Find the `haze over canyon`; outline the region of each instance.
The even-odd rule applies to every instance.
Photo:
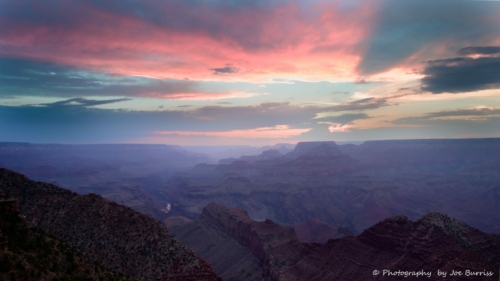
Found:
[[[493,272],[500,263],[500,219],[498,209],[500,205],[500,139],[438,139],[434,140],[390,140],[338,145],[334,142],[306,142],[258,148],[242,147],[224,152],[234,156],[218,160],[196,148],[159,145],[49,145],[21,143],[4,143],[0,145],[0,166],[23,173],[35,180],[52,183],[76,192],[64,191],[53,185],[34,182],[4,169],[1,188],[6,195],[17,200],[29,224],[38,227],[77,248],[95,261],[130,278],[150,281],[163,274],[165,280],[185,280],[178,276],[193,278],[213,278],[217,275],[226,280],[365,280],[372,277],[373,269],[424,270],[487,270]],[[183,257],[178,267],[161,269],[146,260],[152,258],[165,265],[173,263],[160,261],[193,250],[201,264],[191,267]],[[179,245],[164,252],[162,243],[175,243]],[[237,156],[238,149],[256,154]],[[199,273],[192,271],[187,267],[201,269]]]

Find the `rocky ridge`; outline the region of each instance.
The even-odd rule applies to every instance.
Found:
[[[19,212],[16,200],[10,200],[4,197],[0,189],[0,280],[45,280],[49,281],[64,280],[106,280],[127,281],[122,275],[105,268],[94,262],[77,249],[54,237],[37,228],[29,227],[25,219]]]
[[[0,169],[0,188],[8,195],[18,200],[21,213],[25,215],[28,223],[56,236],[82,251],[91,259],[107,267],[122,273],[126,276],[146,280],[220,280],[210,266],[172,236],[166,228],[158,221],[152,218],[141,214],[128,207],[120,205],[94,194],[80,195],[47,183],[31,181],[24,176],[5,169]]]
[[[441,280],[442,276],[437,276],[437,270],[450,272],[454,270],[460,271],[489,272],[496,274],[500,261],[500,236],[484,233],[450,217],[439,213],[431,213],[414,222],[404,216],[397,216],[386,219],[367,229],[357,237],[351,236],[338,239],[330,239],[325,244],[300,242],[291,227],[278,225],[269,220],[260,222],[252,221],[245,211],[234,208],[228,208],[212,202],[203,210],[202,214],[194,223],[200,228],[215,228],[220,232],[199,231],[196,238],[189,239],[189,233],[176,230],[186,236],[181,238],[193,241],[211,241],[211,247],[223,247],[224,240],[215,241],[212,237],[202,237],[203,233],[210,235],[226,235],[248,250],[258,260],[262,280],[400,280],[402,277],[373,276],[373,270],[409,271],[408,272],[423,270],[434,274],[426,280]],[[247,279],[241,275],[231,280],[255,280],[255,273]],[[477,280],[473,278],[466,279],[448,276],[447,280]],[[205,260],[211,262],[211,257],[206,255]],[[198,248],[206,247],[198,244]]]

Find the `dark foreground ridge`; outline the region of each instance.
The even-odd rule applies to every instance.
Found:
[[[0,189],[0,280],[46,280],[50,281],[63,280],[97,280],[124,281],[128,280],[121,275],[107,269],[92,261],[80,251],[53,236],[47,234],[43,231],[37,228],[29,227],[26,221],[19,212],[17,201],[4,197]]]
[[[38,227],[75,247],[86,254],[92,260],[129,277],[145,280],[220,280],[209,265],[171,235],[165,226],[155,219],[141,214],[128,207],[120,205],[94,194],[80,195],[47,183],[32,181],[20,174],[4,169],[0,169],[0,188],[8,196],[18,200],[20,212],[25,216],[29,225]]]
[[[235,208],[228,208],[211,202],[202,212],[199,218],[181,228],[177,227],[174,231],[181,241],[189,246],[208,262],[212,263],[217,273],[227,280],[404,280],[404,275],[394,276],[383,275],[383,270],[410,272],[424,271],[432,273],[431,277],[420,277],[426,280],[442,280],[443,276],[437,276],[437,271],[452,271],[491,272],[496,281],[500,262],[500,236],[484,233],[446,215],[439,213],[431,213],[414,222],[404,216],[396,216],[386,219],[367,229],[357,237],[351,236],[338,239],[331,239],[324,244],[299,242],[292,227],[278,225],[270,220],[259,222],[251,220],[246,211]],[[222,258],[214,249],[226,249],[232,257],[232,267],[218,262]],[[459,277],[447,276],[445,280],[490,280],[479,276]],[[374,269],[380,271],[380,275],[373,276]],[[409,280],[420,280],[410,276]]]

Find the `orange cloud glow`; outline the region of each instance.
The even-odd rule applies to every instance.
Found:
[[[279,125],[272,127],[264,127],[252,129],[238,130],[225,131],[215,132],[205,132],[183,131],[157,131],[153,132],[154,134],[163,135],[195,136],[223,137],[224,138],[249,138],[253,139],[264,138],[270,138],[274,139],[279,138],[288,138],[300,135],[311,130],[310,128],[302,129],[292,129],[287,125]]]

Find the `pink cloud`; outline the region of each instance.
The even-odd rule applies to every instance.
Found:
[[[292,129],[287,125],[278,125],[271,127],[264,127],[251,129],[237,130],[224,131],[212,132],[188,131],[156,131],[152,133],[159,135],[167,135],[190,136],[206,136],[210,137],[233,138],[240,138],[263,139],[263,138],[270,139],[278,139],[294,137],[311,130],[310,128],[302,129]]]
[[[329,3],[321,3],[304,8],[293,2],[276,6],[269,10],[246,9],[225,13],[212,14],[210,10],[201,12],[196,20],[210,25],[204,29],[198,26],[181,28],[160,24],[127,14],[112,13],[86,4],[78,5],[79,13],[86,16],[65,26],[63,22],[33,22],[2,18],[0,25],[8,29],[0,40],[0,55],[44,60],[111,73],[175,79],[216,80],[224,81],[263,80],[275,77],[287,77],[291,79],[319,80],[344,79],[353,75],[361,57],[360,43],[369,35],[376,8],[370,0],[350,10],[342,9],[340,0]],[[215,75],[211,69],[224,67],[229,63],[239,70],[233,75]],[[165,7],[157,7],[167,15],[180,12],[189,13],[186,7]],[[39,4],[41,12],[50,8]],[[169,9],[180,8],[174,12]]]

